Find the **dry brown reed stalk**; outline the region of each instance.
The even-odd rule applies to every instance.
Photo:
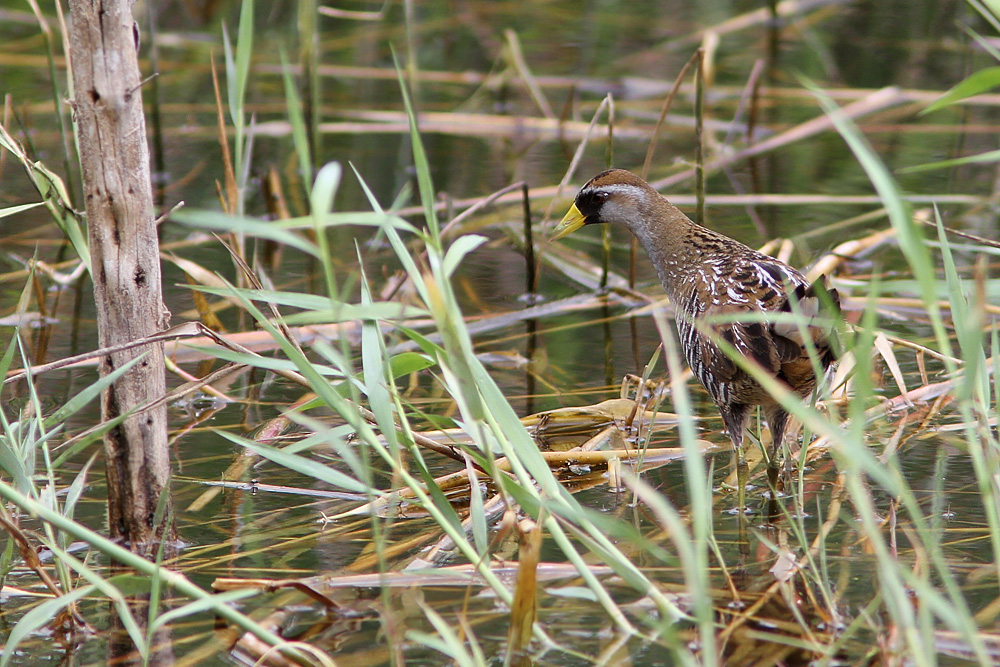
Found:
[[[551,217],[552,210],[556,202],[560,197],[563,190],[572,178],[581,159],[590,137],[595,128],[597,121],[601,114],[610,103],[610,96],[605,96],[601,101],[582,135],[581,140],[568,166],[563,178],[557,186],[542,189],[552,191],[552,198],[542,220],[543,224],[548,222]],[[564,137],[564,128],[560,125],[560,137]]]
[[[665,411],[652,411],[645,409],[645,405],[629,398],[621,397],[610,399],[591,405],[561,408],[523,417],[521,421],[529,428],[534,428],[535,436],[553,436],[584,431],[594,431],[609,424],[628,426],[638,417],[644,422],[654,426],[663,426],[676,424],[679,418],[675,414]]]
[[[668,447],[664,448],[647,448],[641,453],[633,449],[623,449],[592,451],[573,450],[562,452],[539,452],[551,468],[562,468],[572,466],[602,466],[615,459],[635,463],[641,456],[644,472],[664,466],[685,456],[683,448]],[[353,509],[328,517],[331,522],[349,517],[377,513],[387,508],[416,498],[417,494],[412,489],[400,489],[392,492],[383,492],[382,496]],[[472,486],[467,469],[434,478],[433,483],[443,492],[464,491]],[[707,454],[727,448],[708,441],[700,440],[701,453]],[[510,465],[506,457],[501,457],[492,462],[495,469],[501,472],[509,472]]]
[[[699,55],[697,50],[685,64],[675,78],[674,82],[667,94],[663,102],[658,119],[651,135],[643,165],[640,172],[640,176],[647,181],[649,171],[663,124],[674,99],[688,70],[697,62]]]
[[[791,263],[791,256],[794,249],[794,245],[790,239],[783,239],[780,243],[777,252],[773,255],[781,261],[787,263]]]
[[[824,275],[831,275],[842,263],[889,241],[895,237],[895,229],[890,227],[871,234],[861,239],[850,240],[840,244],[816,261],[812,267],[805,272],[806,278],[811,282]]]
[[[304,584],[320,592],[342,589],[387,587],[394,588],[406,588],[418,586],[466,587],[470,585],[482,585],[484,581],[478,572],[480,566],[471,564],[459,564],[439,567],[431,571],[411,570],[350,574],[327,575],[294,579],[243,578],[221,577],[215,579],[211,587],[218,592],[246,588],[255,588],[261,590],[275,590],[293,582]],[[537,570],[539,580],[546,581],[578,577],[579,573],[573,564],[541,562]],[[516,575],[517,562],[493,561],[489,569],[499,574],[512,577]],[[590,565],[590,569],[598,576],[611,576],[615,571],[608,566]]]
[[[507,651],[518,652],[524,649],[532,639],[532,631],[537,612],[538,600],[538,592],[537,569],[539,564],[542,540],[542,532],[540,526],[531,519],[523,519],[517,524],[518,546],[518,566],[514,592],[514,598],[511,609]]]
[[[648,50],[676,51],[703,42],[708,33],[718,37],[768,24],[773,21],[795,17],[819,9],[845,4],[845,0],[783,0],[778,2],[729,18],[716,24],[699,29],[681,37],[671,38],[646,50],[632,55],[633,60],[640,61],[648,56]]]
[[[545,118],[554,120],[555,116],[543,90],[524,58],[517,33],[513,30],[508,29],[503,32],[506,42],[507,50],[512,66],[527,88],[532,99]]]
[[[453,112],[421,112],[418,117],[422,132],[447,134],[451,136],[545,138],[581,139],[588,134],[589,123],[577,121],[561,121],[557,118],[546,118],[531,116],[505,116],[493,114]],[[361,123],[328,122],[320,124],[320,131],[329,133],[404,132],[408,129],[407,116],[402,112],[387,110],[358,110],[354,111],[342,111],[340,115],[367,122]],[[256,133],[264,135],[286,135],[288,130],[284,121],[260,125],[255,129]],[[639,140],[648,138],[650,131],[642,127],[624,127],[618,133],[618,137]],[[601,130],[607,131],[607,126],[601,126]]]
[[[365,11],[347,10],[334,7],[321,6],[317,8],[319,14],[335,18],[339,18],[362,21],[381,21],[384,17],[389,3],[385,2],[379,11]]]
[[[744,88],[728,131],[721,145],[714,148],[716,153],[728,151],[741,118],[746,111],[745,135],[747,143],[752,144],[756,142],[755,134],[758,123],[760,97],[759,93],[766,66],[765,60],[760,58],[755,61]],[[765,223],[757,209],[755,201],[745,207],[747,213],[759,235],[764,238],[770,236]],[[753,156],[747,160],[747,168],[752,191],[757,194],[762,189],[760,183],[760,172],[757,158]],[[724,171],[736,193],[742,193],[742,186],[730,169],[726,168]],[[709,134],[710,140],[715,135]]]
[[[217,137],[222,156],[224,176],[224,186],[217,185],[220,203],[223,211],[232,215],[236,213],[236,206],[238,195],[238,190],[229,149],[224,114],[214,57],[210,58],[212,79],[216,105],[217,125]]]

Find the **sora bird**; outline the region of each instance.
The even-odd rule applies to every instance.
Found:
[[[559,239],[587,224],[612,223],[624,225],[636,236],[651,260],[673,306],[681,346],[690,367],[718,408],[739,460],[739,509],[744,509],[746,463],[743,454],[743,438],[754,407],[760,406],[771,431],[773,444],[768,471],[773,486],[777,478],[777,452],[784,435],[789,413],[750,375],[720,349],[720,340],[804,399],[815,389],[819,369],[823,374],[835,358],[830,320],[817,317],[821,306],[838,313],[840,300],[835,290],[827,289],[822,279],[812,284],[794,268],[723,235],[695,223],[636,174],[620,169],[612,169],[595,176],[579,192],[572,207],[555,230],[552,239]],[[808,335],[818,364],[814,365],[804,338]],[[799,312],[798,319],[773,314]]]

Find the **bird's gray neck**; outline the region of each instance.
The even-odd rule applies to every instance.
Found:
[[[692,263],[691,246],[688,240],[693,223],[680,211],[664,200],[665,208],[660,210],[658,215],[645,216],[645,224],[630,226],[633,232],[649,257],[667,294],[672,300],[676,300],[681,292],[686,292],[690,282],[689,270]]]

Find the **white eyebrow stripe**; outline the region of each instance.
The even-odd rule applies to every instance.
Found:
[[[606,192],[610,194],[626,193],[634,193],[640,190],[640,188],[634,185],[626,184],[610,184],[606,185],[593,185],[585,189],[588,193],[598,191]]]

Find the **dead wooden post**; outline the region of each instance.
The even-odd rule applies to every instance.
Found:
[[[83,176],[83,185],[88,221],[92,277],[97,308],[99,343],[103,347],[137,340],[166,328],[170,317],[162,302],[160,264],[151,188],[149,155],[141,97],[141,80],[137,57],[138,29],[131,16],[131,0],[70,0],[71,18],[70,34],[71,68],[75,89],[73,105]],[[169,483],[170,468],[165,405],[132,416],[104,436],[111,536],[125,540],[134,551],[148,554],[159,538],[173,536],[173,528],[164,521],[154,526],[154,515],[160,495]],[[165,382],[162,344],[148,345],[106,357],[99,370],[104,376],[142,353],[147,356],[102,395],[102,418],[108,420],[164,396]]]

